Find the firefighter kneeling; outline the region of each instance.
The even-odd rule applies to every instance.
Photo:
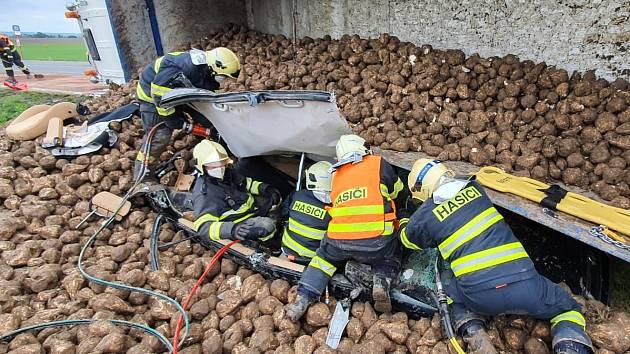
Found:
[[[381,313],[391,311],[391,303],[389,293],[391,283],[400,269],[401,249],[397,237],[395,222],[397,218],[395,199],[399,202],[406,199],[403,184],[396,174],[392,166],[380,157],[371,155],[369,150],[364,146],[365,140],[355,135],[343,135],[336,145],[338,163],[333,166],[337,170],[333,173],[331,199],[333,204],[328,211],[331,217],[326,234],[313,258],[300,279],[295,301],[287,307],[287,317],[296,322],[305,312],[310,304],[321,296],[329,280],[344,262],[352,259],[371,266],[374,274],[372,296],[375,302],[374,308]]]
[[[271,186],[240,175],[231,168],[232,162],[223,146],[213,141],[203,140],[193,148],[193,156],[196,161],[196,167],[202,174],[196,181],[193,192],[194,200],[195,228],[202,244],[208,246],[210,241],[216,241],[222,239],[245,239],[265,241],[273,237],[276,230],[276,223],[274,219],[267,217],[269,211],[278,206],[281,201],[281,194]]]
[[[325,161],[321,161],[314,164],[305,171],[306,189],[299,190],[292,195],[289,202],[289,215],[288,222],[282,237],[282,252],[291,260],[299,263],[306,264],[314,257],[330,221],[330,216],[326,209],[330,203],[331,179],[331,164]]]
[[[584,354],[592,352],[592,342],[585,332],[585,321],[579,304],[563,289],[538,273],[525,250],[479,184],[469,177],[458,177],[439,160],[421,159],[415,163],[409,176],[408,184],[414,199],[424,202],[411,217],[405,229],[400,234],[401,243],[409,249],[438,248],[444,260],[450,263],[450,270],[441,273],[447,295],[452,299],[451,309],[455,327],[468,344],[469,353],[497,353],[483,328],[485,316],[493,316],[504,313],[511,314],[527,314],[540,319],[551,319],[554,352],[565,354]]]

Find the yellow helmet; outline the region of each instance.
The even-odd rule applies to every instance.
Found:
[[[202,140],[193,148],[193,157],[195,160],[195,166],[200,172],[204,173],[208,170],[219,168],[223,168],[233,162],[229,157],[224,147],[220,144],[216,142],[208,140]]]
[[[360,156],[366,155],[369,151],[365,146],[365,140],[358,135],[350,134],[342,135],[336,145],[336,155],[338,162],[354,153],[362,155]]]
[[[310,166],[305,172],[306,178],[306,189],[313,191],[321,191],[330,192],[332,189],[332,176],[331,172],[332,164],[326,161],[320,161]]]
[[[239,75],[241,67],[240,61],[235,53],[229,49],[224,47],[218,47],[206,52],[206,59],[207,63],[214,71],[218,75],[224,75],[233,78],[237,78]]]
[[[455,173],[439,160],[435,160],[423,158],[416,161],[414,164],[408,177],[408,185],[413,197],[424,202],[431,197],[433,193],[438,186],[440,179],[444,176],[454,177]]]

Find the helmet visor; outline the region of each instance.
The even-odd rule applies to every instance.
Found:
[[[425,178],[431,169],[435,166],[441,163],[441,161],[439,160],[433,160],[425,165],[419,172],[415,182],[413,186],[410,186],[412,192],[420,192],[422,188],[423,182]]]
[[[224,167],[232,163],[233,162],[231,159],[227,158],[219,161],[203,164],[205,170],[212,170],[212,169]]]
[[[422,182],[417,180],[416,180],[415,184],[410,188],[411,192],[420,192],[422,187]]]

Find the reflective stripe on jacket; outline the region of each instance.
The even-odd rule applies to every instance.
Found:
[[[329,210],[331,218],[328,228],[328,238],[333,239],[348,240],[367,239],[385,235],[390,235],[394,232],[395,206],[387,187],[383,189],[380,182],[381,156],[366,155],[360,163],[341,165],[333,175],[331,198],[333,205]]]
[[[258,209],[254,197],[258,195],[260,191],[261,183],[240,175],[228,170],[223,180],[219,180],[206,175],[199,177],[195,183],[193,190],[194,199],[193,203],[194,207],[194,215],[195,219],[194,223],[195,229],[199,232],[208,232],[207,236],[212,240],[218,240],[220,227],[225,222],[233,222],[237,223],[257,215]]]
[[[289,219],[282,238],[282,245],[302,257],[311,258],[315,256],[315,252],[326,232],[331,217],[325,209],[326,205],[315,197],[311,191],[307,190],[300,190],[292,195],[289,205]]]
[[[193,65],[189,52],[172,52],[158,58],[151,64],[147,65],[140,76],[136,91],[138,99],[155,104],[159,116],[170,116],[176,112],[175,108],[164,109],[159,106],[162,97],[174,88],[183,87],[181,82],[178,82],[177,78],[182,75],[195,87],[210,90],[217,90],[219,86],[207,65]]]
[[[437,205],[430,199],[423,203],[412,216],[404,231],[400,235],[402,245],[411,249],[437,247],[443,258],[449,262],[453,272],[461,284],[483,288],[493,287],[531,277],[536,274],[533,264],[522,245],[492,203],[481,186],[476,181],[471,181],[451,199]]]

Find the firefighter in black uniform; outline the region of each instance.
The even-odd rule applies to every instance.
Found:
[[[175,52],[167,54],[157,59],[145,68],[140,76],[136,91],[137,98],[141,101],[140,110],[145,135],[143,141],[143,147],[147,142],[147,135],[153,126],[165,119],[166,124],[158,128],[151,142],[149,161],[149,166],[153,166],[167,146],[174,129],[181,127],[184,121],[183,109],[170,108],[166,109],[159,107],[162,96],[174,88],[183,87],[195,87],[213,91],[218,90],[224,77],[237,78],[241,68],[239,60],[235,53],[226,48],[219,47],[206,52],[197,49],[193,49],[187,52]],[[137,179],[145,156],[139,151],[134,167],[134,179]],[[192,110],[186,110],[193,116],[197,113]],[[149,179],[154,178],[150,174]]]
[[[288,259],[299,263],[306,264],[313,258],[318,247],[326,232],[331,217],[325,209],[330,203],[331,179],[331,164],[325,161],[321,161],[314,164],[305,171],[306,188],[294,193],[289,200],[289,213],[288,223],[284,231],[282,239],[282,250]]]
[[[317,251],[300,279],[296,298],[287,308],[287,317],[295,322],[305,313],[309,305],[317,300],[322,294],[328,282],[337,270],[349,259],[372,266],[373,276],[372,296],[375,310],[382,312],[391,312],[390,286],[399,271],[402,252],[398,239],[398,220],[401,211],[396,208],[404,205],[407,199],[407,193],[402,182],[391,165],[379,156],[372,155],[365,145],[365,140],[357,135],[342,135],[336,146],[337,162],[334,167],[331,195],[332,205],[328,210],[331,217],[326,234]]]
[[[538,273],[525,250],[479,184],[470,178],[459,178],[439,160],[421,159],[415,163],[409,176],[408,184],[414,198],[423,202],[412,216],[400,236],[401,242],[407,248],[418,250],[425,248],[438,248],[443,259],[450,263],[450,270],[442,272],[446,292],[452,301],[451,308],[455,326],[469,346],[469,353],[497,353],[483,328],[485,316],[493,316],[504,313],[528,314],[540,319],[551,319],[554,353],[571,354],[584,354],[592,352],[592,343],[585,331],[585,321],[579,304],[563,289]]]
[[[21,70],[27,77],[27,78],[31,78],[31,72],[25,65],[22,61],[19,53],[16,49],[14,44],[7,35],[0,35],[0,57],[8,77],[7,81],[13,84],[17,83],[13,69],[13,65],[18,66]]]
[[[269,211],[277,207],[281,201],[280,193],[271,186],[240,175],[231,168],[232,162],[223,146],[210,140],[203,140],[193,148],[193,156],[196,161],[196,167],[201,174],[195,183],[193,191],[193,200],[195,221],[194,225],[201,243],[207,247],[211,240],[216,241],[220,239],[253,239],[261,241],[266,241],[274,236],[276,228],[276,222],[271,218],[267,217]]]

